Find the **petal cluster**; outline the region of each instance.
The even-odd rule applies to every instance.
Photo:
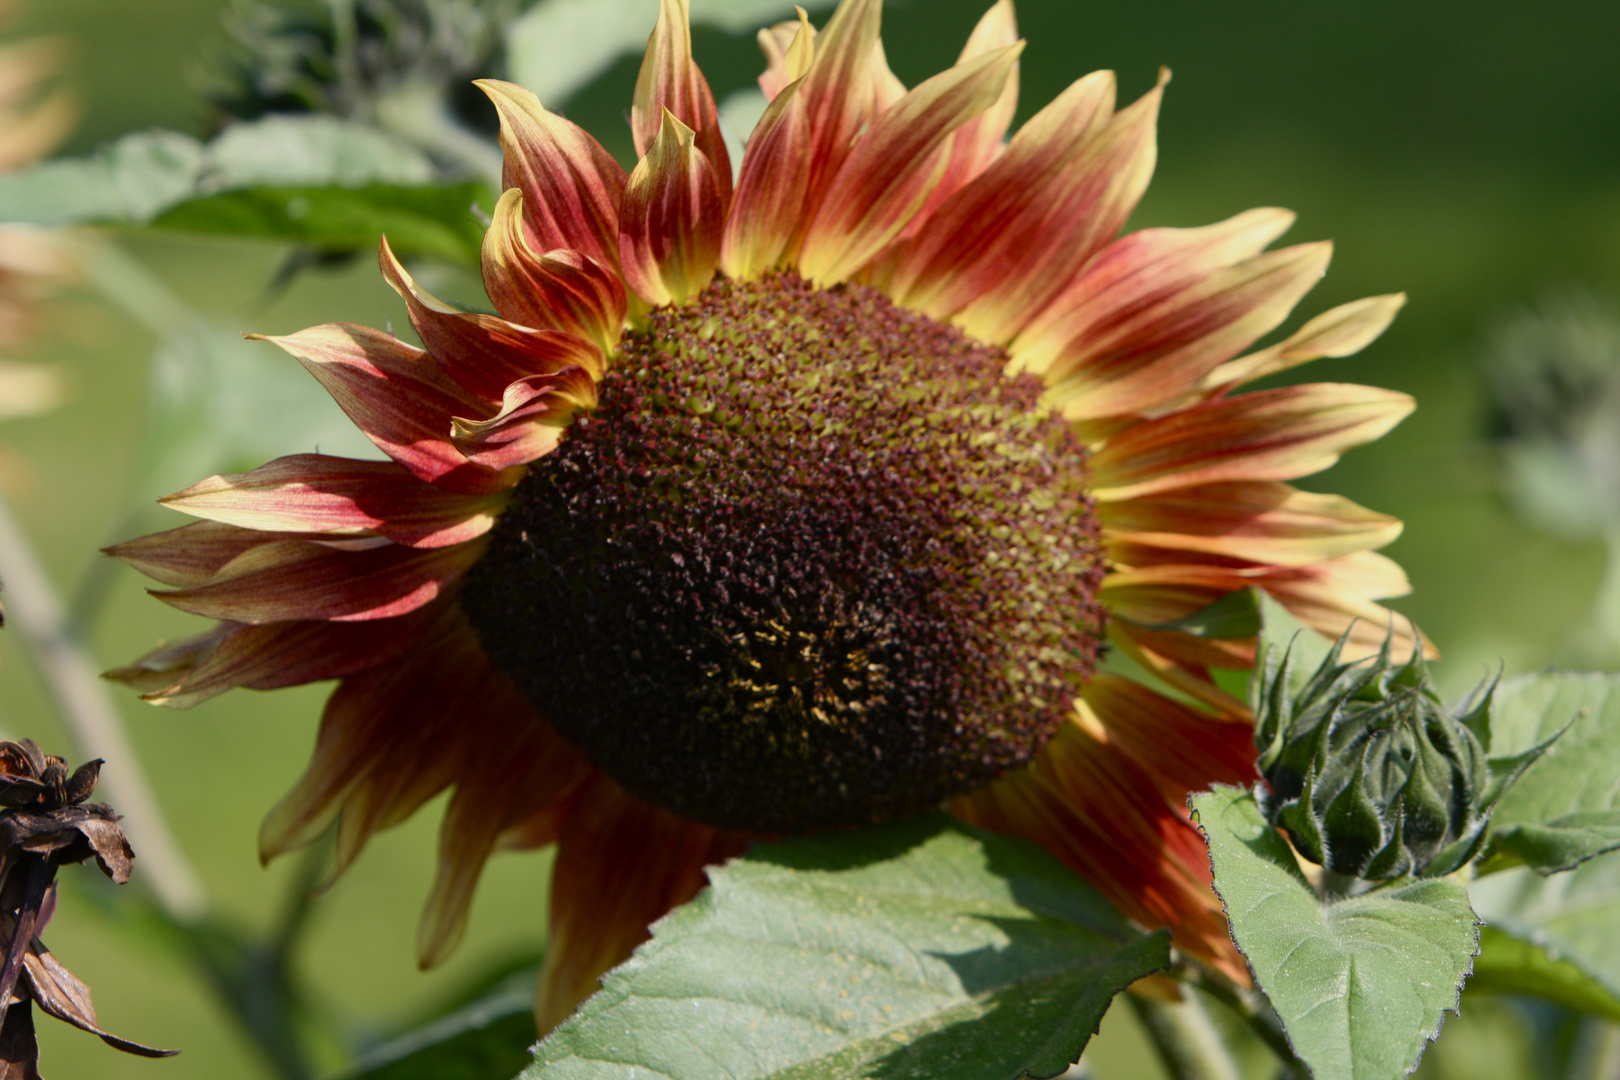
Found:
[[[388,460],[364,462],[297,454],[242,475],[213,477],[164,501],[201,521],[111,550],[167,586],[160,599],[220,623],[115,673],[161,704],[190,705],[238,685],[262,689],[337,678],[310,768],[264,826],[266,856],[303,844],[336,820],[341,868],[370,836],[451,787],[438,876],[418,946],[427,963],[454,945],[482,862],[493,849],[559,843],[541,1024],[554,1024],[644,937],[647,923],[700,887],[702,867],[746,842],[634,799],[582,758],[487,661],[456,600],[459,585],[527,467],[555,449],[569,424],[590,413],[623,332],[653,307],[689,302],[714,279],[792,272],[826,290],[854,281],[1007,353],[1011,370],[1044,380],[1043,408],[1065,419],[1086,444],[1109,565],[1103,588],[1114,646],[1157,686],[1108,672],[1091,680],[1064,729],[1033,762],[952,803],[964,820],[1030,837],[1057,853],[1143,924],[1170,926],[1180,946],[1244,978],[1209,885],[1207,856],[1183,809],[1188,791],[1254,776],[1250,712],[1213,675],[1254,666],[1254,641],[1201,638],[1179,621],[1231,592],[1256,586],[1353,650],[1425,648],[1376,602],[1408,588],[1400,568],[1373,551],[1397,536],[1401,523],[1343,499],[1290,486],[1393,427],[1413,406],[1401,393],[1325,382],[1245,392],[1245,384],[1319,357],[1349,355],[1379,336],[1404,299],[1374,296],[1318,315],[1279,342],[1259,347],[1327,268],[1327,243],[1271,248],[1293,215],[1261,208],[1208,227],[1119,233],[1149,181],[1167,72],[1143,98],[1119,108],[1112,72],[1082,77],[1008,138],[1017,101],[1020,42],[1009,0],[990,8],[952,68],[908,90],[886,66],[878,0],[845,0],[819,33],[805,17],[761,32],[768,104],[733,175],[710,90],[693,60],[685,0],[663,0],[630,109],[638,161],[628,173],[589,135],[514,84],[482,82],[500,115],[505,187],[483,246],[483,277],[497,315],[459,312],[424,291],[383,244],[382,273],[405,300],[420,347],[345,323],[269,339],[302,361]]]

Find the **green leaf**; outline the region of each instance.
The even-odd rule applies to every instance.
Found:
[[[1571,871],[1544,878],[1523,866],[1478,879],[1470,887],[1470,896],[1479,915],[1494,929],[1540,947],[1552,960],[1566,962],[1593,979],[1607,994],[1620,998],[1620,850],[1588,860]]]
[[[1445,879],[1410,880],[1326,903],[1307,882],[1282,837],[1266,823],[1251,793],[1240,788],[1221,787],[1192,797],[1191,806],[1210,846],[1215,888],[1225,906],[1235,940],[1283,1024],[1295,1053],[1308,1064],[1316,1080],[1389,1080],[1406,1075],[1440,1027],[1444,1011],[1456,1009],[1461,985],[1477,949],[1477,923],[1463,887]]]
[[[959,1077],[978,1080],[1059,1075],[1077,1058],[1116,992],[1169,962],[1166,936],[1134,934],[1094,891],[1045,852],[1025,842],[980,832],[936,814],[876,828],[765,845],[711,873],[711,887],[653,927],[653,939],[605,979],[604,988],[540,1045],[524,1080],[714,1080],[837,1080]]]
[[[535,1034],[533,1010],[536,972],[532,969],[513,974],[479,999],[364,1055],[354,1068],[342,1074],[342,1080],[509,1080],[528,1064]]]
[[[1180,619],[1151,625],[1151,629],[1180,631],[1197,637],[1219,639],[1249,638],[1258,635],[1261,629],[1261,591],[1254,589],[1245,589],[1227,594],[1212,604]],[[1271,601],[1279,610],[1287,611]]]
[[[257,187],[360,187],[376,184],[403,186],[427,185],[433,178],[432,165],[422,154],[395,137],[363,124],[325,115],[275,116],[232,125],[207,145],[181,133],[159,130],[130,134],[86,157],[52,160],[0,177],[0,220],[55,226],[85,223],[144,225],[178,204],[228,191]]]
[[[1613,1021],[1620,1021],[1620,998],[1573,962],[1552,956],[1540,945],[1518,938],[1495,926],[1487,925],[1481,931],[1481,949],[1468,984],[1468,993],[1524,994],[1553,1002],[1575,1011],[1597,1015]]]
[[[342,251],[373,247],[384,233],[397,255],[421,255],[477,264],[485,226],[472,213],[475,203],[488,212],[494,201],[481,183],[439,187],[403,187],[375,184],[359,188],[290,188],[264,187],[233,191],[185,202],[156,218],[153,226],[199,232],[262,236],[299,241],[326,250]]]
[[[1608,674],[1543,673],[1506,679],[1498,689],[1492,709],[1492,759],[1520,754],[1569,727],[1501,799],[1492,818],[1492,854],[1486,868],[1521,860],[1543,875],[1568,869],[1601,853],[1620,848],[1620,676]]]

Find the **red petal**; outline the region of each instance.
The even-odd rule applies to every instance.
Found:
[[[248,473],[214,476],[161,501],[164,505],[206,519],[261,531],[381,536],[407,546],[430,548],[466,542],[488,531],[507,497],[505,493],[486,495],[460,495],[426,484],[394,462],[361,461],[317,455],[286,456]]]
[[[845,280],[896,236],[922,205],[948,162],[948,139],[957,127],[995,105],[1023,47],[1016,44],[964,62],[924,82],[883,113],[861,137],[835,177],[805,235],[799,261],[801,272],[824,286]]]
[[[516,481],[470,464],[449,440],[452,416],[476,413],[483,403],[435,366],[425,353],[380,331],[350,324],[326,324],[285,337],[264,337],[302,361],[372,442],[422,480],[441,483],[451,490],[472,492],[500,490]]]
[[[1206,553],[1262,563],[1298,565],[1383,546],[1399,536],[1401,524],[1397,519],[1365,509],[1339,496],[1304,492],[1278,482],[1255,481],[1210,484],[1098,505],[1098,513],[1110,542]]]
[[[692,55],[688,0],[661,0],[659,17],[649,41],[635,89],[630,121],[637,155],[645,156],[658,138],[665,109],[695,133],[695,146],[711,162],[721,194],[722,214],[731,197],[731,165],[719,124],[714,98]]]
[[[384,277],[406,303],[417,334],[441,369],[471,394],[490,402],[501,401],[506,385],[530,375],[553,372],[569,366],[580,365],[600,376],[606,365],[600,349],[583,338],[554,330],[539,330],[518,326],[491,315],[459,312],[419,288],[393,254],[384,237],[378,257]]]
[[[494,417],[483,421],[455,420],[455,441],[470,460],[495,470],[526,464],[550,453],[559,443],[563,432],[578,412],[594,410],[597,400],[595,383],[586,372],[576,366],[554,374],[532,376],[508,386],[501,411]]]
[[[447,548],[423,550],[393,545],[358,552],[334,550],[318,544],[301,543],[273,566],[253,568],[212,583],[153,594],[173,606],[195,614],[250,624],[297,620],[362,621],[400,616],[430,602],[470,568],[482,551],[477,541]]]
[[[725,223],[724,200],[715,167],[694,142],[695,132],[667,111],[657,140],[629,176],[622,208],[620,244],[625,282],[636,294],[654,306],[680,302],[696,294],[711,280],[719,260],[720,242]]]
[[[1019,69],[1015,63],[1008,73],[1003,90],[994,104],[983,113],[963,123],[953,134],[947,163],[921,209],[908,225],[903,235],[910,235],[923,225],[945,200],[978,176],[1003,151],[1003,141],[1016,111],[1019,87]],[[959,57],[957,66],[1019,42],[1012,0],[998,0],[979,21]]]
[[[565,332],[593,343],[605,354],[615,348],[623,331],[626,312],[626,293],[620,277],[578,252],[562,248],[538,255],[529,244],[522,221],[522,195],[518,189],[510,189],[498,200],[491,226],[486,232],[482,253],[483,280],[488,297],[503,317],[524,327]]]
[[[576,250],[609,268],[618,268],[619,207],[626,175],[611,155],[581,128],[543,108],[536,95],[520,86],[496,80],[479,80],[475,83],[490,97],[499,112],[504,159],[502,190],[516,187],[522,191],[532,247],[543,252],[560,248]]]
[[[106,554],[122,560],[144,574],[168,585],[186,587],[205,584],[217,578],[239,559],[250,566],[261,567],[298,559],[309,545],[306,534],[274,533],[205,521],[134,539],[105,549]]]
[[[811,172],[812,158],[808,113],[800,82],[796,82],[774,97],[750,137],[722,242],[721,267],[730,278],[751,279],[781,263],[792,237],[801,225]]]
[[[1410,396],[1391,391],[1347,384],[1308,384],[1213,401],[1160,419],[1137,424],[1114,436],[1092,456],[1093,492],[1100,501],[1113,501],[1219,481],[1289,479],[1314,473],[1333,464],[1344,450],[1381,437],[1415,407]]]

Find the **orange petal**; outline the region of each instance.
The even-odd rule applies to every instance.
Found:
[[[530,245],[524,229],[521,190],[509,189],[498,201],[482,248],[482,269],[486,292],[498,312],[505,318],[524,327],[560,331],[594,343],[605,355],[615,348],[623,331],[626,309],[626,292],[618,275],[576,251],[561,248],[538,255]]]
[[[1151,675],[1196,701],[1223,715],[1252,719],[1252,712],[1245,702],[1219,687],[1205,665],[1180,661],[1157,651],[1136,639],[1137,628],[1117,620],[1108,627],[1108,643]]]
[[[276,343],[306,366],[357,426],[379,448],[424,481],[441,483],[452,491],[487,492],[510,486],[516,480],[470,464],[449,440],[451,417],[481,410],[481,401],[437,368],[424,353],[378,330],[350,324],[325,324],[285,337],[249,336]]]
[[[433,361],[470,394],[489,402],[501,401],[506,386],[527,376],[553,372],[578,364],[600,377],[606,366],[601,349],[586,339],[558,331],[530,329],[493,316],[458,311],[419,288],[412,277],[395,258],[385,238],[381,242],[379,260],[383,276],[407,304],[412,323]]]
[[[531,91],[511,83],[488,79],[475,82],[493,101],[499,114],[504,158],[502,189],[517,188],[522,192],[532,246],[541,252],[561,248],[577,251],[611,269],[618,269],[619,208],[626,180],[624,170],[584,129],[546,110]]]
[[[980,340],[1007,343],[1069,286],[1081,266],[1118,231],[1148,183],[1155,157],[1154,125],[1164,82],[1097,130],[1096,123],[1107,118],[1114,90],[1112,74],[1103,72],[1080,81],[1021,130],[1001,158],[942,207],[895,280],[901,302],[940,318],[950,318]]]
[[[987,110],[962,124],[952,135],[947,163],[920,210],[908,225],[903,235],[910,235],[923,225],[944,201],[980,174],[1002,152],[1004,139],[1016,111],[1019,88],[1019,70],[1016,62],[1009,71],[1000,96]],[[979,21],[959,57],[958,65],[1016,44],[1019,40],[1012,0],[998,0]]]
[[[1006,149],[982,174],[941,205],[897,264],[890,289],[895,301],[943,319],[962,309],[975,297],[976,282],[988,282],[1017,260],[1019,252],[1006,241],[1009,231],[1022,235],[1039,230],[1059,203],[1063,189],[1073,184],[1082,151],[1110,121],[1116,89],[1112,72],[1097,72],[1075,82],[1022,126]]]
[[[497,701],[493,692],[485,697],[491,713],[515,722],[485,726],[476,740],[469,740],[466,756],[458,768],[455,791],[440,829],[438,871],[419,926],[417,945],[419,964],[426,969],[442,961],[456,946],[464,932],[473,894],[485,861],[507,834],[545,818],[554,828],[562,822],[561,806],[594,772],[584,757],[548,725],[534,716],[516,690],[506,683],[507,702]]]
[[[1224,364],[1207,375],[1202,386],[1206,390],[1219,390],[1257,379],[1323,357],[1344,357],[1358,352],[1382,334],[1406,301],[1405,293],[1366,298],[1336,307],[1313,318],[1283,342]]]
[[[534,376],[515,382],[505,389],[502,410],[490,419],[477,421],[460,418],[454,420],[454,441],[471,461],[495,470],[524,465],[548,454],[559,444],[562,434],[577,413],[594,409],[597,402],[596,385],[589,373],[577,366],[551,374]]]
[[[703,868],[739,853],[745,844],[741,837],[689,821],[633,797],[600,773],[581,792],[565,820],[553,872],[550,932],[536,1009],[538,1027],[543,1034],[558,1024],[597,988],[597,982],[607,970],[628,958],[634,947],[649,938],[648,926],[674,907],[691,899],[704,884]]]
[[[711,90],[692,57],[688,0],[661,0],[659,17],[649,41],[634,93],[630,122],[637,156],[645,156],[659,136],[664,109],[694,132],[694,145],[710,161],[720,191],[722,214],[731,197],[731,167]]]
[[[460,495],[425,484],[396,463],[354,460],[309,454],[283,457],[248,473],[214,476],[160,501],[165,505],[194,516],[254,530],[386,537],[406,546],[429,548],[463,543],[487,532],[507,498],[506,494]]]
[[[1061,353],[1048,370],[1049,400],[1067,416],[1079,419],[1155,411],[1197,385],[1205,374],[1281,323],[1299,300],[1323,274],[1332,250],[1328,243],[1292,247],[1255,256],[1149,305],[1147,309],[1089,311],[1065,328],[1072,331]]]
[[[814,41],[814,52],[799,92],[804,95],[807,122],[809,171],[803,203],[795,217],[795,227],[786,254],[794,259],[805,228],[813,218],[859,134],[872,122],[878,108],[876,81],[873,77],[881,23],[881,0],[842,0],[825,29]]]
[[[400,820],[451,782],[463,741],[476,737],[489,716],[484,697],[495,684],[474,632],[460,613],[448,608],[430,631],[414,638],[409,662],[393,662],[344,679],[327,701],[312,759],[294,788],[269,813],[260,827],[260,855],[264,861],[315,840],[351,798],[371,808],[363,826],[351,819],[340,865],[347,865],[379,820]],[[373,798],[359,795],[369,786]]]
[[[1203,485],[1097,505],[1109,541],[1212,554],[1263,563],[1298,565],[1385,546],[1401,533],[1401,521],[1366,509],[1340,496],[1305,492],[1275,481],[1250,481]]]
[[[1103,739],[1130,755],[1157,782],[1166,801],[1173,806],[1184,805],[1187,795],[1218,783],[1245,785],[1258,779],[1252,723],[1198,711],[1130,679],[1100,671],[1088,682],[1079,705],[1082,726],[1094,723],[1103,734]]]
[[[620,241],[625,283],[639,296],[654,306],[681,302],[699,292],[711,280],[719,260],[720,242],[725,222],[724,199],[717,172],[709,158],[696,145],[694,131],[666,110],[658,137],[630,175],[623,200]]]
[[[1249,211],[1214,225],[1192,229],[1146,229],[1118,239],[1099,252],[1057,300],[1023,330],[1010,348],[1018,367],[1049,375],[1049,382],[1074,373],[1075,369],[1155,325],[1183,337],[1199,328],[1194,321],[1178,316],[1178,311],[1211,292],[1208,284],[1223,271],[1254,257],[1293,223],[1293,213],[1268,207]],[[1087,337],[1099,337],[1093,345]]]
[[[1099,501],[1117,501],[1211,482],[1289,479],[1314,473],[1333,464],[1344,450],[1381,437],[1415,408],[1411,397],[1402,393],[1347,384],[1308,384],[1213,401],[1158,419],[1137,424],[1112,437],[1092,456],[1093,493]]]
[[[967,61],[929,79],[878,116],[841,166],[805,235],[799,260],[801,272],[819,284],[830,285],[846,279],[898,234],[922,205],[949,160],[946,142],[957,127],[995,105],[1023,47],[1016,44]]]
[[[808,114],[801,83],[795,82],[774,97],[750,137],[723,236],[720,266],[728,276],[744,280],[753,278],[779,264],[801,220],[811,173],[812,152]]]
[[[420,550],[391,544],[365,551],[341,551],[310,543],[299,544],[275,565],[241,572],[212,583],[152,594],[172,606],[194,614],[252,624],[305,619],[356,621],[388,618],[404,614],[427,604],[465,573],[481,554],[482,544],[477,541],[446,548]]]
[[[1180,810],[1167,804],[1153,780],[1128,754],[1084,731],[1078,724],[1068,724],[1030,764],[950,803],[951,812],[971,825],[1024,837],[1046,848],[1083,876],[1127,916],[1148,927],[1168,926],[1178,946],[1211,962],[1233,977],[1246,982],[1245,969],[1227,934],[1225,917],[1209,884],[1208,857],[1201,839]]]

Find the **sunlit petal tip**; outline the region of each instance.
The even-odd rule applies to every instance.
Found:
[[[1203,390],[1216,391],[1238,385],[1324,357],[1343,357],[1355,354],[1378,338],[1386,330],[1407,300],[1405,292],[1365,298],[1336,307],[1313,318],[1283,342],[1224,364],[1208,374],[1203,383]]]
[[[661,0],[659,17],[649,41],[635,89],[631,113],[632,134],[637,155],[645,155],[660,133],[663,112],[667,110],[694,132],[694,143],[712,165],[721,196],[722,214],[731,197],[732,175],[728,152],[719,126],[718,113],[710,88],[693,58],[688,0]]]
[[[502,188],[520,188],[525,198],[525,222],[537,251],[565,248],[577,250],[610,268],[618,268],[618,215],[626,178],[616,160],[580,127],[546,110],[531,91],[506,81],[487,79],[475,82],[490,98],[499,113],[504,160]]]
[[[718,265],[725,220],[723,195],[713,163],[695,144],[695,132],[666,109],[658,136],[630,175],[624,198],[620,242],[625,282],[641,299],[654,306],[683,302],[708,285]]]
[[[956,129],[995,104],[1024,45],[1016,42],[953,67],[923,83],[879,115],[869,130],[860,138],[838,172],[805,235],[798,261],[801,273],[824,287],[844,281],[900,233],[924,203],[948,163],[948,141]]]
[[[766,56],[767,68],[758,78],[759,86],[768,99],[773,99],[787,86],[799,80],[808,71],[814,56],[814,42],[816,31],[803,7],[795,6],[797,20],[787,20],[759,31],[757,37],[762,53]]]
[[[579,252],[563,248],[540,254],[531,247],[523,221],[523,196],[518,188],[508,189],[497,202],[482,248],[481,262],[486,293],[502,317],[521,327],[567,333],[589,341],[605,356],[615,348],[624,328],[627,305],[625,289],[619,275]]]

